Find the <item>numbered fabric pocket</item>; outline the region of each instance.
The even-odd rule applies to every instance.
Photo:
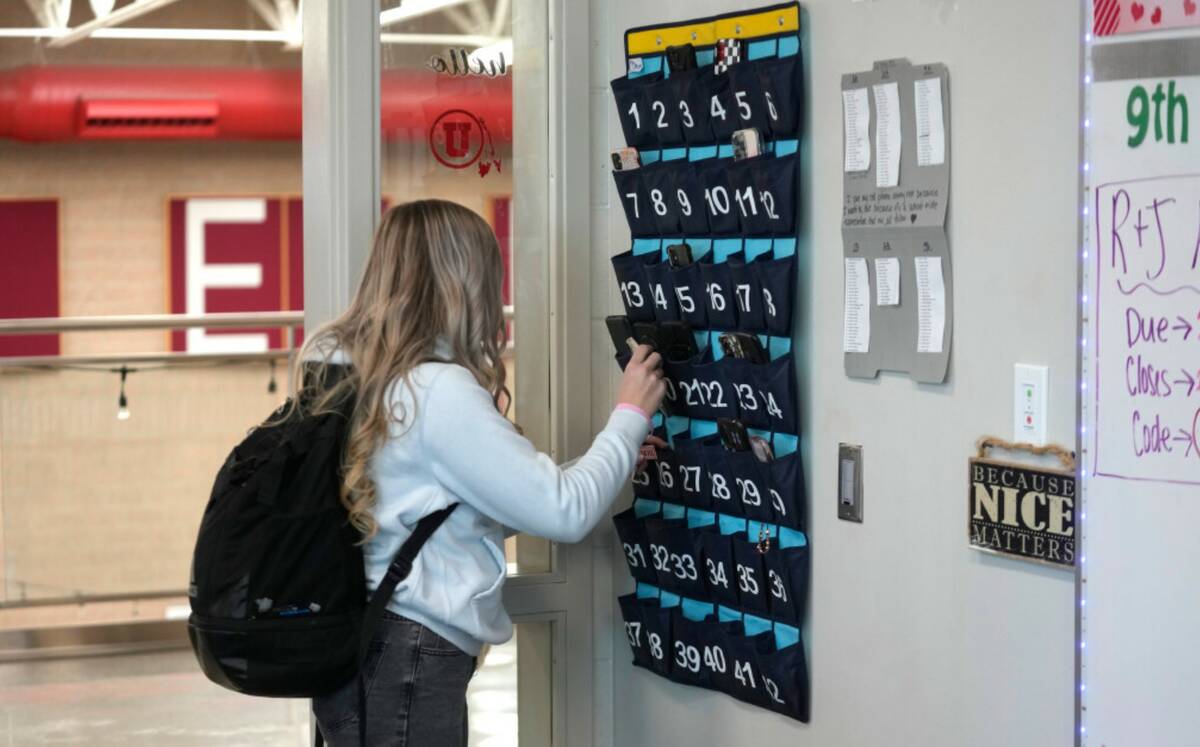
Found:
[[[795,137],[800,129],[802,98],[802,80],[799,54],[786,57],[764,60],[755,63],[767,111],[772,137],[776,139]]]
[[[646,94],[650,123],[654,131],[657,142],[664,147],[680,146],[685,144],[680,118],[680,110],[676,96],[676,86],[668,79],[655,81],[646,87]]]
[[[632,578],[652,585],[658,582],[657,574],[651,560],[650,544],[646,533],[644,521],[636,516],[634,509],[631,508],[613,516],[613,523],[624,553]]]
[[[661,161],[642,166],[639,170],[647,197],[646,208],[650,213],[658,236],[671,236],[680,234],[680,209],[674,186],[675,182],[674,173],[678,168],[679,163],[672,161]]]
[[[783,156],[785,157],[763,159],[753,173],[754,186],[763,222],[763,229],[761,233],[776,236],[792,236],[795,232],[795,220],[797,208],[796,179],[796,155]]]
[[[684,140],[690,145],[707,145],[712,141],[713,137],[709,121],[709,103],[705,86],[700,80],[704,70],[699,68],[689,70],[673,71],[668,81],[672,88]]]
[[[650,237],[657,236],[657,228],[654,216],[654,211],[649,199],[641,174],[642,168],[631,170],[613,172],[613,176],[631,234],[636,237]]]
[[[774,516],[769,489],[768,465],[760,462],[752,450],[742,452],[728,452],[726,458],[728,473],[732,481],[730,485],[736,514],[761,522],[771,522]]]
[[[643,605],[634,593],[617,598],[624,621],[625,632],[632,652],[635,665],[649,668],[653,666],[642,615]]]
[[[745,702],[766,707],[772,702],[768,696],[762,679],[760,657],[766,657],[775,651],[774,633],[768,631],[752,636],[743,636],[742,623],[734,623],[726,632],[725,650],[730,659],[729,664],[732,671],[732,679],[729,683],[730,688],[727,692],[734,697]]]
[[[769,131],[770,120],[768,107],[758,72],[758,64],[753,62],[744,62],[730,66],[728,70],[731,102],[739,124],[737,129],[754,128],[765,136]]]
[[[724,359],[720,361],[702,361],[707,356],[701,355],[701,361],[668,361],[664,363],[665,374],[672,381],[678,400],[682,405],[683,414],[690,418],[715,421],[719,417],[736,417],[736,404],[732,390],[725,373],[726,363]]]
[[[761,554],[756,543],[745,540],[743,535],[735,535],[731,537],[736,579],[739,596],[739,607],[745,611],[761,614],[769,614],[769,591]]]
[[[729,262],[729,277],[732,288],[732,292],[737,310],[737,329],[744,332],[759,333],[765,331],[764,301],[758,275],[752,264],[747,264],[739,258],[732,258]]]
[[[679,608],[674,608],[672,616],[672,648],[671,679],[682,684],[709,687],[708,669],[704,666],[703,654],[705,642],[705,630],[710,623],[694,621],[685,616]]]
[[[809,547],[805,545],[794,547],[782,548],[773,540],[770,550],[762,556],[768,589],[770,613],[777,618],[799,622],[804,616],[808,584],[809,560]]]
[[[799,450],[776,459],[767,466],[768,470],[772,505],[775,523],[802,531],[805,526],[805,495],[803,467]]]
[[[660,607],[657,599],[643,599],[638,601],[641,611],[642,630],[645,634],[645,645],[649,655],[649,666],[652,671],[667,677],[671,670],[671,650],[672,646],[671,609]]]
[[[650,299],[655,320],[659,322],[670,321],[678,321],[680,317],[680,310],[672,280],[672,269],[667,261],[645,265],[645,274],[650,294]]]
[[[687,596],[702,597],[706,594],[704,580],[700,573],[701,564],[689,530],[683,520],[650,518],[645,521],[645,529],[649,544],[650,558],[660,586]]]
[[[712,510],[723,514],[740,515],[736,501],[735,484],[729,469],[727,456],[730,452],[723,446],[719,436],[703,439],[702,450],[705,466],[705,485],[711,500]]]
[[[702,283],[704,284],[704,300],[706,316],[710,327],[720,330],[733,330],[737,328],[737,303],[734,297],[734,289],[728,262],[715,263],[699,262]]]
[[[729,167],[733,162],[729,159],[712,158],[694,162],[697,180],[702,191],[710,233],[714,235],[739,235],[741,231],[736,209],[733,205],[732,189],[728,177]]]
[[[677,462],[677,471],[676,475],[679,485],[679,502],[687,506],[707,510],[713,510],[705,487],[704,464],[701,442],[677,437],[674,442],[674,451]]]
[[[654,320],[654,311],[651,292],[646,271],[646,265],[657,260],[657,254],[634,255],[631,251],[615,255],[611,260],[626,314],[631,322],[648,322]]]
[[[763,164],[774,162],[773,158],[764,155],[733,162],[729,168],[729,182],[742,233],[755,236],[769,234],[772,229],[772,224],[765,205],[760,205],[761,196],[758,190],[759,174],[764,168]]]
[[[672,268],[670,272],[671,281],[678,306],[680,319],[694,329],[701,329],[708,326],[705,299],[705,292],[700,265],[695,263],[680,268]]]
[[[610,85],[614,98],[627,145],[638,149],[653,148],[658,146],[656,130],[651,121],[648,92],[649,87],[664,78],[661,72],[636,78],[621,77],[611,81]]]
[[[809,694],[806,658],[802,643],[798,642],[786,647],[772,652],[759,652],[757,664],[760,675],[765,702],[759,703],[772,710],[803,722],[809,721]]]
[[[795,376],[792,356],[788,354],[770,363],[751,366],[750,370],[755,390],[761,403],[763,419],[757,427],[773,431],[798,434],[798,417],[795,393]]]
[[[657,469],[653,461],[647,463],[640,469],[635,471],[632,477],[631,482],[634,495],[638,497],[654,499],[658,497],[657,474]]]
[[[708,213],[703,186],[698,177],[695,163],[686,161],[663,162],[670,165],[668,172],[673,180],[673,197],[682,233],[689,236],[704,236],[710,233]]]
[[[721,534],[714,526],[694,531],[694,540],[700,552],[709,600],[731,607],[736,607],[738,603],[738,595],[736,571],[733,560],[731,540],[730,536]]]
[[[733,659],[727,639],[729,634],[740,635],[741,629],[741,622],[720,623],[710,619],[701,624],[700,633],[701,651],[701,664],[708,677],[708,687],[721,692],[730,693],[737,684],[733,674]]]
[[[742,128],[741,120],[733,96],[730,76],[726,74],[716,74],[714,67],[704,67],[697,76],[697,84],[703,93],[704,102],[709,118],[709,122],[713,138],[719,142],[728,143],[734,131]]]
[[[673,450],[669,448],[657,448],[657,458],[649,463],[655,470],[658,488],[658,498],[668,502],[679,502],[680,490],[679,482],[677,478],[677,461]]]
[[[751,263],[762,298],[762,307],[765,331],[772,335],[790,337],[795,280],[795,255],[775,260],[759,260]]]

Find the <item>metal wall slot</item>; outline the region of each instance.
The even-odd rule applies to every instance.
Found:
[[[838,464],[838,519],[862,523],[863,515],[862,446],[842,443],[839,445]]]

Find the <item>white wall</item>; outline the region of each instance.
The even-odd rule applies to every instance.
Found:
[[[1027,361],[1051,366],[1049,439],[1073,445],[1076,316],[1077,174],[1080,9],[1078,2],[954,0],[807,0],[802,19],[809,115],[804,142],[802,306],[797,331],[814,556],[807,636],[812,684],[812,722],[805,726],[716,694],[679,686],[632,668],[612,599],[633,586],[607,532],[596,539],[611,550],[597,569],[597,614],[606,615],[611,635],[596,646],[598,720],[611,704],[612,734],[598,723],[596,744],[639,745],[785,744],[836,747],[895,745],[998,747],[1070,744],[1074,733],[1073,575],[969,551],[966,534],[967,460],[980,434],[1010,435],[1012,364]],[[885,375],[877,381],[850,380],[843,374],[841,348],[842,257],[840,231],[841,148],[839,75],[894,56],[949,66],[952,170],[949,229],[956,285],[954,336],[949,384],[919,387],[903,375]],[[629,27],[756,7],[731,0],[592,0],[593,323],[595,379],[602,383],[615,372],[601,318],[620,309],[606,257],[625,249],[628,233],[613,197],[606,152],[623,144],[606,82],[622,73],[622,32]],[[835,460],[839,440],[865,446],[865,523],[860,526],[835,519]],[[596,426],[611,405],[608,391],[595,392]]]

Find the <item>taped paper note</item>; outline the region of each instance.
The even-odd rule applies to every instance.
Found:
[[[900,302],[900,262],[898,258],[876,258],[874,262],[876,278],[876,304],[880,306],[897,306]]]
[[[902,142],[901,119],[898,84],[893,82],[873,86],[877,119],[876,134],[877,170],[876,188],[894,187],[898,186]]]
[[[865,87],[842,92],[843,100],[845,140],[845,160],[844,171],[849,172],[857,172],[866,171],[871,165],[871,150],[869,134],[870,120],[870,108],[867,89]]]
[[[939,77],[914,81],[914,88],[918,157],[918,166],[940,165],[945,163],[945,136],[941,90],[941,82]]]
[[[851,353],[867,353],[869,349],[870,333],[870,288],[867,263],[865,258],[845,258],[845,291],[843,351]]]
[[[941,257],[915,257],[915,265],[918,299],[918,353],[941,353],[943,349],[943,341],[945,322],[945,292]]]

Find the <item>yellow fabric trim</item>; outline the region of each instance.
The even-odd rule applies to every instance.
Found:
[[[712,46],[720,38],[735,38],[748,39],[799,31],[799,8],[794,5],[786,8],[724,18],[703,23],[683,24],[646,29],[628,35],[626,52],[629,56],[664,52],[668,46],[691,44],[695,46]]]

